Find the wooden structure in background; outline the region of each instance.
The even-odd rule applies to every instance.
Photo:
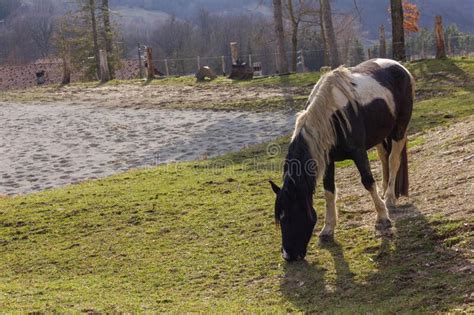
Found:
[[[196,78],[198,82],[201,82],[206,80],[207,77],[209,80],[213,80],[217,78],[217,76],[211,68],[207,66],[202,66],[195,75]]]
[[[436,57],[437,59],[441,59],[446,58],[445,44],[444,33],[442,22],[442,17],[440,16],[436,16],[435,19],[435,28],[436,48]]]
[[[64,85],[66,85],[70,83],[71,81],[71,60],[70,47],[68,44],[66,51],[66,52],[62,59],[63,67],[63,75],[61,84]]]
[[[379,57],[382,58],[386,58],[387,54],[386,53],[386,42],[384,25],[382,25],[380,26],[380,30],[379,41],[380,39],[379,48]]]
[[[110,74],[107,57],[107,51],[105,50],[101,50],[99,51],[100,65],[100,78],[102,83],[108,82],[111,79]]]
[[[392,49],[393,59],[399,61],[405,61],[406,59],[405,45],[404,28],[404,20],[402,0],[391,0],[390,2],[391,6],[390,10],[391,14],[392,24]]]
[[[236,64],[239,57],[238,46],[237,47],[237,42],[231,42],[230,45],[232,60],[232,64]]]
[[[150,80],[154,79],[155,75],[155,69],[153,63],[152,47],[147,47],[146,50],[146,59],[147,65],[146,63],[147,71],[147,79]]]

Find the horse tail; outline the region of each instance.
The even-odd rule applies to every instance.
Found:
[[[402,150],[401,155],[400,166],[396,177],[395,188],[395,194],[397,198],[400,196],[404,196],[408,197],[409,186],[408,171],[408,166],[407,145],[407,140]]]

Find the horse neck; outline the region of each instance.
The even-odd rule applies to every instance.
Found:
[[[352,129],[344,107],[347,103],[340,100],[346,98],[353,108],[357,111],[356,99],[357,95],[349,80],[348,70],[343,68],[338,68],[322,78],[309,97],[307,109],[299,114],[297,120],[293,140],[301,134],[306,140],[313,159],[317,164],[319,173],[317,175],[318,179],[324,173],[329,160],[329,153],[335,145],[337,141],[337,136],[335,124],[333,117],[337,117],[337,123],[342,126],[346,126],[347,130]],[[339,97],[333,94],[335,90]],[[333,115],[338,111],[339,115]]]

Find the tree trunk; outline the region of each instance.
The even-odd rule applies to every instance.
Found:
[[[440,16],[436,16],[435,19],[435,27],[436,47],[436,58],[438,59],[442,59],[446,58],[445,43],[444,36],[444,32],[442,22],[442,17]]]
[[[292,71],[296,73],[297,71],[297,57],[298,35],[298,31],[299,23],[294,14],[293,5],[293,0],[288,0],[288,12],[290,17],[292,28],[292,35],[291,39],[292,45],[292,50],[291,63]]]
[[[385,32],[384,25],[381,25],[380,28],[380,41],[379,46],[380,44],[379,50],[379,54],[380,58],[386,58],[386,45]]]
[[[63,60],[63,74],[62,85],[66,85],[70,83],[71,81],[71,52],[69,44],[65,44],[68,46],[65,49],[64,54],[62,58]]]
[[[95,6],[95,0],[89,0],[90,11],[91,15],[91,20],[93,37],[94,51],[94,55],[96,64],[96,68],[97,76],[100,77],[100,60],[98,44],[97,27],[96,23]]]
[[[298,37],[298,31],[297,27],[295,27],[293,28],[292,37],[292,59],[291,61],[292,71],[296,73],[297,71],[297,50],[298,40],[297,35]]]
[[[155,74],[154,76],[155,70],[153,62],[153,56],[152,49],[151,47],[147,47],[146,51],[146,55],[147,65],[146,63],[147,69],[147,80],[151,81],[152,80],[155,78]]]
[[[237,62],[239,58],[239,53],[237,44],[239,43],[235,42],[231,42],[230,45],[231,53],[232,65],[233,65],[237,64]]]
[[[275,29],[277,40],[277,66],[279,74],[284,74],[288,73],[288,63],[286,55],[284,34],[282,12],[282,5],[281,0],[273,0],[274,18]]]
[[[405,51],[405,47],[404,30],[403,26],[404,22],[403,11],[402,0],[391,0],[391,7],[392,29],[392,39],[393,55],[393,59],[400,61],[405,61],[406,57]]]
[[[320,7],[322,18],[321,23],[324,24],[324,32],[326,36],[326,42],[328,47],[330,64],[333,69],[340,65],[340,61],[336,39],[332,21],[332,13],[330,4],[328,0],[320,0]]]
[[[107,52],[104,50],[100,50],[100,71],[101,77],[100,75],[101,83],[105,83],[109,81],[110,79],[109,67],[108,65]]]
[[[106,51],[108,59],[108,63],[109,71],[111,78],[114,77],[114,72],[112,58],[113,54],[112,29],[110,20],[109,5],[109,0],[102,0],[102,14],[104,26],[103,33],[103,38],[105,43]]]
[[[324,63],[324,66],[328,66],[329,64],[329,52],[326,38],[327,38],[325,29],[324,25],[323,20],[322,10],[319,10],[319,14],[321,31],[321,36],[323,44]]]

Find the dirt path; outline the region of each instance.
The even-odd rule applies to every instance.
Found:
[[[167,162],[191,160],[238,150],[250,145],[267,141],[291,131],[294,123],[294,114],[279,112],[269,113],[194,111],[186,110],[115,108],[111,107],[78,105],[76,106],[55,104],[43,105],[5,105],[0,105],[0,121],[2,125],[0,129],[0,194],[15,194],[32,192],[94,178],[102,177],[133,168],[149,166]]]
[[[438,214],[452,218],[458,218],[474,215],[474,119],[467,119],[448,127],[439,127],[421,135],[425,139],[424,143],[409,150],[410,197],[401,199],[399,203],[404,206],[398,208],[396,212],[391,213],[393,217],[423,214]],[[375,212],[372,201],[360,182],[360,178],[354,166],[343,169],[336,169],[336,182],[338,186],[339,207],[341,211],[349,212],[355,216],[353,221],[340,222],[342,226],[374,225],[375,219]],[[372,163],[372,169],[380,188],[381,186],[381,169],[379,161]]]

